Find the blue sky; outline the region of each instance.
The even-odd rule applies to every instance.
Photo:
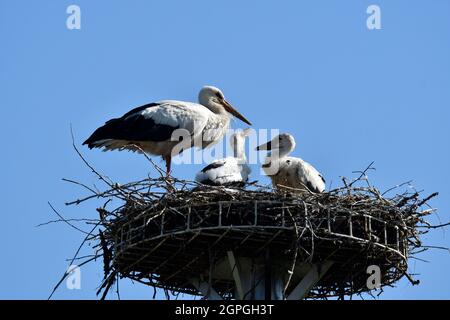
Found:
[[[0,128],[3,150],[0,159],[3,180],[1,185],[2,229],[0,241],[3,245],[0,268],[0,298],[45,299],[66,267],[83,236],[65,225],[57,224],[36,228],[38,224],[55,218],[47,204],[48,200],[68,218],[87,217],[96,218],[95,203],[66,208],[63,203],[83,195],[83,190],[63,182],[60,178],[71,178],[90,184],[99,183],[76,156],[71,147],[70,128],[72,123],[78,144],[107,119],[121,115],[132,108],[148,102],[164,99],[196,100],[198,90],[205,84],[216,85],[223,90],[227,98],[253,122],[255,128],[275,128],[292,133],[297,139],[297,154],[313,164],[331,181],[337,184],[341,176],[347,176],[374,161],[378,171],[371,173],[371,181],[382,190],[412,179],[417,188],[429,193],[439,191],[441,195],[432,202],[440,215],[429,217],[433,223],[450,220],[449,179],[450,151],[448,141],[450,134],[450,2],[445,0],[264,1],[260,0],[238,1],[108,1],[104,0],[50,1],[0,0],[0,105],[3,122]],[[449,254],[443,251],[430,251],[420,256],[430,263],[410,260],[411,271],[420,274],[421,285],[414,287],[404,280],[381,296],[386,299],[415,299],[450,298]],[[141,178],[149,172],[149,166],[144,158],[133,154],[90,151],[80,148],[94,166],[120,183]],[[60,299],[96,299],[95,292],[102,276],[101,262],[82,268],[82,290],[68,290],[63,285],[54,297]],[[152,289],[122,280],[120,287],[123,298],[149,299],[152,295]],[[72,4],[80,5],[82,15],[81,30],[67,30],[66,25],[66,8]],[[373,3],[381,7],[382,30],[368,30],[366,8]],[[424,238],[428,244],[449,246],[449,236],[441,229]],[[174,166],[174,176],[191,179],[200,166]],[[254,167],[255,179],[268,183]]]

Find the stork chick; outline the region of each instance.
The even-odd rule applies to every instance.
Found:
[[[256,150],[269,150],[270,152],[266,158],[265,162],[262,166],[265,173],[271,178],[273,186],[280,189],[288,187],[285,189],[303,191],[308,190],[315,193],[322,193],[325,189],[325,180],[321,174],[310,164],[302,159],[297,157],[289,157],[288,155],[294,150],[296,145],[294,137],[286,132],[277,136],[270,141],[257,147]]]
[[[248,180],[251,170],[247,163],[247,159],[245,153],[245,141],[247,136],[251,133],[251,129],[250,128],[234,133],[230,138],[230,144],[233,150],[233,157],[229,157],[215,160],[196,174],[196,181],[206,185],[227,186],[243,186]]]

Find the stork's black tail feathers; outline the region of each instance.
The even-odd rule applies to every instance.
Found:
[[[91,149],[98,147],[96,143],[103,140],[118,139],[119,137],[117,136],[120,131],[121,127],[121,123],[120,119],[112,119],[107,122],[102,126],[96,129],[92,135],[85,141],[84,140],[83,145],[87,145]]]

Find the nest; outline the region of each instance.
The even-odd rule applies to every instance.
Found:
[[[100,219],[85,221],[94,226],[87,234],[80,247],[89,241],[95,241],[96,255],[87,257],[80,265],[102,257],[104,264],[104,279],[98,291],[104,298],[115,282],[122,277],[157,288],[163,288],[166,293],[202,295],[191,279],[207,279],[207,283],[224,299],[236,298],[236,288],[231,273],[217,270],[230,251],[237,257],[259,260],[270,252],[270,264],[290,276],[284,279],[283,295],[287,296],[301,279],[300,268],[306,264],[320,265],[333,260],[330,270],[309,291],[305,298],[342,297],[371,291],[367,285],[367,266],[377,265],[381,272],[381,287],[390,286],[403,277],[407,277],[413,284],[419,283],[408,274],[408,258],[427,249],[419,238],[435,227],[426,222],[425,217],[435,211],[426,203],[438,193],[423,198],[409,185],[403,193],[397,193],[401,185],[382,193],[370,184],[366,174],[370,166],[351,182],[343,178],[343,186],[324,193],[275,191],[267,187],[251,184],[238,188],[200,185],[194,182],[174,179],[168,182],[156,165],[160,176],[122,185],[117,184],[98,172],[82,158],[85,163],[108,187],[105,191],[98,191],[78,182],[67,180],[88,190],[93,194],[66,204],[75,206],[92,199],[105,199],[104,205],[98,209]],[[121,201],[120,205],[112,209],[107,209],[112,199]],[[53,293],[68,274],[66,272]],[[61,219],[75,227],[69,220]],[[79,249],[72,262],[77,259]]]

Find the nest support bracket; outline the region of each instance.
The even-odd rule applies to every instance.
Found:
[[[327,261],[322,264],[314,264],[310,266],[306,274],[297,285],[286,298],[288,300],[300,300],[306,297],[311,289],[314,287],[327,272],[334,263],[331,261]]]
[[[223,299],[213,288],[209,283],[198,278],[193,278],[189,280],[193,286],[206,298],[209,300],[223,300]]]
[[[235,297],[240,300],[300,300],[306,297],[310,291],[328,271],[333,264],[333,261],[326,261],[320,264],[302,264],[301,268],[303,276],[299,279],[298,283],[286,298],[284,290],[289,276],[286,270],[281,269],[271,263],[270,259],[270,255],[266,255],[263,261],[256,262],[250,258],[242,257],[235,257],[233,251],[227,251],[227,258],[231,272],[235,285]],[[209,295],[209,299],[213,299],[213,295]]]

